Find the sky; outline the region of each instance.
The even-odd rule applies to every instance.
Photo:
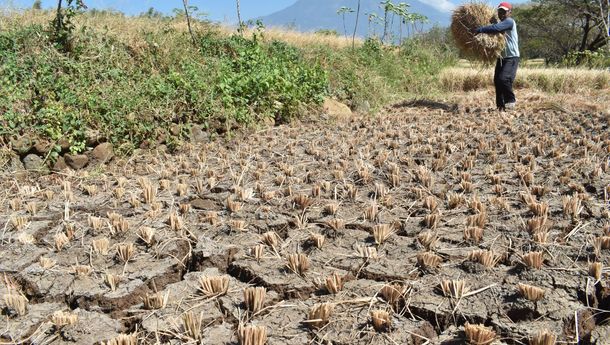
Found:
[[[145,11],[152,6],[159,11],[169,14],[171,14],[173,8],[182,8],[182,1],[178,0],[142,0],[138,1],[132,0],[84,0],[88,7],[112,9],[119,10],[130,15],[135,15]],[[225,23],[236,23],[236,14],[235,1],[231,0],[189,0],[189,5],[197,6],[199,10],[208,14],[208,18],[214,21]],[[243,20],[254,18],[270,14],[287,7],[296,2],[296,0],[240,0],[241,11]],[[419,0],[445,12],[449,12],[455,5],[470,0]],[[25,8],[30,7],[34,0],[0,0],[0,7],[10,7]],[[51,7],[57,4],[57,0],[42,0],[43,7]],[[495,3],[495,1],[486,0],[487,2]],[[517,0],[516,2],[522,2],[526,0]]]

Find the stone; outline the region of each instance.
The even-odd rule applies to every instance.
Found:
[[[53,166],[53,171],[61,171],[67,169],[68,167],[63,156],[59,156]]]
[[[0,154],[0,169],[1,171],[12,172],[22,171],[24,170],[24,166],[19,157],[19,156],[10,151],[6,156],[1,156]]]
[[[34,146],[36,143],[34,139],[27,135],[24,135],[20,137],[15,137],[11,138],[10,143],[12,149],[17,152],[21,154],[25,154],[31,151],[31,150]]]
[[[61,148],[62,152],[63,150],[64,152],[69,150],[71,146],[70,142],[65,138],[61,138],[60,140],[59,138],[58,144]]]
[[[44,161],[41,157],[35,154],[28,154],[27,156],[23,158],[23,164],[26,170],[31,171],[43,171],[47,170],[46,165],[45,167]]]
[[[88,147],[92,147],[102,142],[103,138],[101,134],[98,130],[88,129],[87,129],[85,133],[86,140],[86,144]]]
[[[191,140],[196,143],[203,143],[208,141],[208,133],[204,131],[202,126],[198,125],[194,125],[191,130]]]
[[[328,98],[324,100],[323,106],[324,112],[331,118],[336,118],[338,119],[351,117],[353,114],[350,108],[346,105],[333,99]]]
[[[78,154],[74,155],[70,154],[66,154],[64,157],[66,164],[71,168],[77,170],[84,168],[87,164],[89,160],[87,156],[83,154]]]
[[[114,155],[113,149],[113,145],[110,143],[103,143],[96,146],[91,153],[92,159],[96,161],[101,163],[105,163],[109,161]]]
[[[208,211],[215,210],[218,208],[217,204],[213,201],[208,199],[204,199],[198,198],[196,199],[195,199],[190,202],[192,207],[199,210],[206,210]]]
[[[179,125],[174,123],[170,127],[170,132],[172,136],[176,136],[180,135],[181,130]]]
[[[239,249],[237,247],[219,243],[212,239],[204,236],[200,237],[196,247],[193,249],[192,253],[191,268],[197,271],[201,271],[207,268],[213,267],[225,272],[229,264]]]
[[[34,146],[34,150],[39,154],[44,155],[51,151],[53,149],[53,145],[50,141],[42,140],[37,142]]]

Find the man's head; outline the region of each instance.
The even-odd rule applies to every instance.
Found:
[[[500,20],[503,20],[510,16],[512,12],[512,6],[510,3],[506,2],[501,2],[498,7],[497,12],[498,10],[498,16]]]

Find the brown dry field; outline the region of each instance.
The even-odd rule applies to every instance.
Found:
[[[570,95],[520,90],[520,109],[502,115],[492,109],[493,92],[488,90],[450,96],[445,103],[418,101],[392,105],[375,116],[323,117],[265,129],[240,132],[233,137],[203,144],[187,144],[175,153],[141,151],[129,158],[115,159],[106,166],[42,176],[3,172],[0,196],[0,309],[0,344],[79,344],[189,344],[263,344],[237,336],[257,325],[266,331],[268,344],[465,344],[470,338],[471,344],[552,344],[553,334],[559,343],[610,344],[610,204],[610,113],[608,92]],[[252,303],[244,303],[244,288],[263,287]],[[547,343],[530,340],[543,329],[548,333]]]

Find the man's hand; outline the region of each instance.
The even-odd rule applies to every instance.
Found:
[[[479,28],[472,28],[471,27],[470,32],[472,35],[476,35],[480,32],[478,31],[479,29]]]

